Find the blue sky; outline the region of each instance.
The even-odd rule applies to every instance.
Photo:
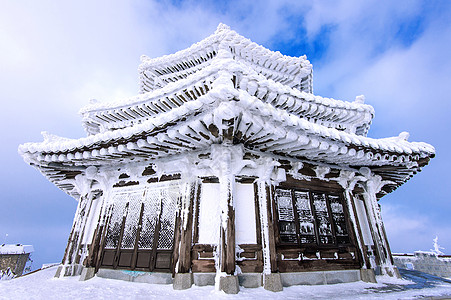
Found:
[[[403,186],[381,200],[383,216],[393,252],[403,252],[431,249],[434,236],[439,235],[439,244],[451,255],[450,146],[451,44],[451,1],[287,1],[211,1],[0,1],[0,84],[2,143],[1,151],[0,243],[26,243],[35,245],[33,268],[38,268],[42,263],[57,262],[62,258],[76,208],[76,202],[47,181],[39,172],[25,164],[16,151],[20,143],[43,140],[39,132],[44,130],[62,136],[76,138],[85,136],[77,111],[93,98],[108,101],[136,95],[138,89],[137,70],[140,54],[156,57],[183,49],[213,33],[221,21],[242,35],[272,50],[294,56],[307,55],[314,67],[314,94],[350,101],[364,93],[367,103],[374,106],[376,115],[369,133],[370,137],[396,136],[403,131],[410,131],[410,141],[425,141],[435,146],[437,155],[426,168]]]

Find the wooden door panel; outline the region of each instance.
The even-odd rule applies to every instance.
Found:
[[[115,250],[105,250],[103,255],[102,262],[101,266],[111,266],[112,268],[113,264],[115,255]]]
[[[161,271],[171,271],[176,214],[180,197],[180,192],[176,183],[166,184],[151,184],[153,185],[146,188],[118,188],[112,196],[113,203],[109,225],[106,232],[106,241],[103,251],[100,265],[104,267],[127,269],[132,270],[136,268],[152,272],[155,268]]]
[[[155,270],[156,269],[170,269],[171,265],[172,252],[166,251],[168,252],[161,252],[157,251],[156,256]]]
[[[121,251],[119,257],[119,261],[118,266],[121,267],[130,267],[132,262],[133,252],[128,252],[130,251],[124,252],[126,251]]]
[[[137,257],[136,267],[139,268],[150,268],[150,264],[152,253],[151,251],[146,251],[144,252],[138,252]]]

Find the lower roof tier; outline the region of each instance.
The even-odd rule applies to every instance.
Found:
[[[214,144],[243,145],[244,149],[255,152],[296,161],[304,161],[335,166],[339,168],[352,168],[369,167],[375,172],[399,186],[428,163],[435,154],[435,148],[425,143],[407,142],[408,134],[402,133],[399,137],[375,139],[346,132],[313,123],[263,102],[243,91],[237,92],[233,89],[227,92],[223,91],[220,100],[211,93],[156,117],[127,128],[104,132],[79,139],[67,139],[45,134],[43,143],[28,143],[20,146],[19,151],[27,162],[49,172],[53,169],[77,170],[92,166],[102,166],[141,161],[150,162],[190,153],[208,150]],[[225,100],[224,94],[228,95]]]

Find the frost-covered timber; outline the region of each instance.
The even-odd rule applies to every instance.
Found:
[[[153,282],[173,282],[175,289],[189,288],[192,284],[201,285],[211,284],[228,293],[237,293],[240,286],[261,286],[277,292],[283,285],[315,283],[315,278],[327,278],[328,282],[358,280],[373,281],[375,272],[397,276],[377,201],[404,183],[423,168],[435,154],[434,148],[426,143],[408,141],[408,133],[404,132],[397,137],[375,139],[366,137],[375,111],[360,95],[352,103],[313,95],[311,65],[305,56],[294,58],[264,49],[221,24],[213,35],[185,50],[155,59],[143,56],[139,67],[140,95],[118,102],[94,103],[81,110],[87,138],[67,139],[44,133],[44,142],[23,144],[18,149],[26,162],[35,167],[61,189],[78,200],[78,207],[62,263],[56,276],[82,275],[82,279],[97,275]]]

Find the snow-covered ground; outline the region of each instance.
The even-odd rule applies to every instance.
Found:
[[[414,287],[405,289],[409,286],[415,286],[415,282],[383,277],[378,277],[379,284],[359,282],[342,284],[315,286],[296,286],[284,288],[283,292],[274,293],[267,291],[262,288],[253,289],[241,288],[239,295],[228,295],[222,292],[216,292],[212,286],[202,287],[193,286],[191,289],[180,291],[173,290],[172,285],[161,285],[141,283],[135,283],[95,277],[90,280],[82,282],[78,281],[79,277],[69,277],[61,279],[52,278],[57,268],[53,267],[20,278],[0,282],[0,299],[239,299],[318,299],[416,299],[430,297],[437,297],[444,300],[443,296],[451,295],[451,284],[442,282],[436,282],[433,287],[417,289]]]

